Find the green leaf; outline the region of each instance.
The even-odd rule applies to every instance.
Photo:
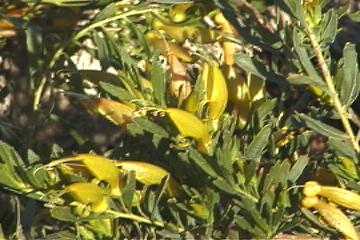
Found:
[[[30,83],[30,87],[33,89],[37,88],[37,84],[38,85],[43,73],[42,72],[43,58],[42,54],[43,50],[43,42],[41,29],[38,26],[30,25],[26,28],[25,32],[26,36],[26,42],[28,58],[29,68]]]
[[[214,171],[212,167],[206,159],[202,157],[202,155],[197,151],[192,148],[190,148],[190,157],[193,162],[208,175],[214,178],[218,178],[219,177],[217,173]]]
[[[76,222],[78,219],[78,217],[72,213],[72,211],[71,207],[65,206],[58,206],[51,209],[50,208],[50,213],[52,217],[61,221],[72,222]]]
[[[306,126],[313,130],[314,131],[325,136],[343,140],[348,139],[348,136],[343,132],[337,129],[318,120],[312,118],[304,114],[298,114],[297,116],[303,121],[305,122]]]
[[[126,175],[126,183],[125,183],[123,188],[121,189],[122,197],[124,203],[127,208],[127,209],[131,209],[133,199],[135,192],[136,184],[136,180],[135,173],[133,170]]]
[[[308,54],[307,50],[303,45],[304,38],[303,33],[296,29],[294,29],[293,34],[293,39],[294,49],[303,68],[307,74],[307,75],[313,79],[318,79],[315,81],[319,83],[322,82],[321,78],[318,73],[310,59],[312,58]]]
[[[166,85],[166,74],[165,70],[159,61],[154,56],[151,72],[151,80],[153,87],[153,92],[155,100],[160,106],[165,107],[166,105],[165,97]]]
[[[267,80],[278,84],[282,84],[286,83],[286,79],[282,76],[266,68],[264,64],[260,62],[246,54],[242,53],[239,53],[235,55],[235,63],[240,67],[246,71],[262,79],[266,79]]]
[[[305,23],[305,19],[304,12],[303,8],[301,4],[301,1],[297,0],[284,0],[285,4],[287,5],[291,12],[293,16],[294,17],[298,19],[302,24],[303,26]]]
[[[99,12],[94,19],[94,23],[101,20],[108,18],[115,15],[117,10],[117,7],[115,3],[110,3]]]
[[[287,78],[287,79],[289,83],[296,85],[313,85],[318,87],[322,90],[328,91],[326,85],[321,79],[305,75],[293,75]]]
[[[157,124],[151,121],[144,118],[138,117],[137,117],[133,119],[133,122],[137,124],[137,126],[147,131],[157,135],[161,136],[165,138],[168,138],[169,136],[168,132],[163,128]]]
[[[347,43],[343,51],[343,66],[339,66],[343,74],[338,75],[336,80],[339,86],[339,91],[340,99],[345,106],[349,107],[358,97],[360,93],[360,75],[358,61],[358,57],[356,48],[355,44],[351,44]]]
[[[319,33],[320,31],[321,36],[320,38],[322,43],[327,45],[333,42],[334,42],[335,38],[337,34],[338,26],[338,17],[336,11],[332,9],[333,10],[329,10],[326,14],[323,14]]]
[[[150,2],[158,3],[169,4],[176,4],[187,3],[191,3],[194,1],[188,0],[150,0]]]
[[[356,22],[360,22],[360,11],[356,11],[356,12],[349,14],[348,16],[351,20]]]
[[[45,237],[42,238],[42,240],[71,240],[76,239],[76,235],[67,230],[63,230],[65,231],[62,231],[50,234]]]
[[[274,187],[279,184],[285,185],[288,179],[289,174],[290,166],[289,162],[286,160],[281,162],[277,162],[270,170],[267,174],[264,181],[262,189],[263,194],[265,194],[274,184]]]
[[[95,70],[89,69],[82,69],[77,72],[81,77],[84,80],[90,81],[92,83],[96,84],[100,82],[100,81],[110,83],[118,86],[120,82],[120,79],[115,75],[111,73],[104,71]]]
[[[0,141],[0,184],[7,186],[10,190],[21,191],[21,190],[26,188],[25,184],[19,175],[16,169],[23,168],[23,164],[22,160],[18,154],[14,149],[14,148],[7,144],[7,143]]]
[[[100,81],[99,84],[102,89],[114,97],[120,100],[125,101],[129,101],[133,99],[133,98],[126,89],[114,85],[109,83]]]
[[[126,126],[126,127],[130,134],[134,136],[139,135],[144,135],[144,129],[139,126],[138,124],[134,123],[128,123]]]
[[[258,236],[258,232],[254,230],[253,225],[248,222],[243,216],[237,215],[235,217],[235,222],[237,226],[246,231],[247,231],[256,236],[257,234]]]
[[[277,103],[277,99],[276,98],[269,100],[265,101],[259,106],[256,108],[256,112],[259,120],[261,122],[263,121],[265,117],[272,113],[272,110],[276,107]]]
[[[351,142],[348,140],[341,140],[337,139],[331,138],[328,141],[328,145],[330,149],[331,149],[335,152],[337,156],[347,156],[353,159],[357,159],[356,154],[353,147],[352,146]]]
[[[291,169],[289,173],[288,178],[291,182],[295,183],[300,176],[303,172],[309,161],[309,159],[307,156],[303,155],[299,157],[299,158],[295,163]]]
[[[234,189],[225,179],[221,178],[218,178],[213,181],[213,184],[221,190],[230,194],[234,194],[237,192]]]
[[[271,132],[271,127],[270,125],[266,125],[259,131],[253,139],[251,143],[245,148],[245,152],[244,154],[247,159],[255,160],[258,161],[260,160],[263,153],[263,151],[269,142],[269,140]]]

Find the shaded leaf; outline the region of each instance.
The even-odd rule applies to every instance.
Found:
[[[207,174],[212,177],[217,178],[219,177],[218,174],[214,171],[212,167],[206,159],[198,152],[192,148],[190,148],[190,157],[193,162],[201,169]]]
[[[168,138],[169,136],[168,132],[165,129],[151,121],[144,118],[138,117],[137,117],[133,119],[133,122],[137,124],[138,127],[154,134],[156,134],[165,138]]]
[[[321,38],[321,42],[327,44],[331,43],[334,41],[337,34],[338,24],[338,18],[337,14],[335,10],[332,9],[322,16],[322,19],[320,28]]]
[[[166,83],[166,74],[165,70],[161,64],[158,60],[154,58],[152,67],[151,72],[151,81],[153,86],[155,102],[156,101],[160,106],[165,107],[166,105],[165,99]]]
[[[263,153],[263,151],[269,142],[269,140],[271,132],[271,127],[270,125],[266,125],[259,131],[253,139],[251,143],[245,148],[245,152],[244,154],[247,159],[249,159],[259,161]]]
[[[305,122],[306,126],[313,130],[314,131],[323,135],[326,136],[338,139],[342,139],[343,140],[348,139],[348,136],[343,132],[337,129],[318,120],[312,118],[304,114],[298,114],[297,116],[303,121]]]
[[[109,83],[100,81],[99,84],[102,89],[114,97],[119,99],[120,100],[125,101],[129,101],[133,99],[133,98],[126,89],[123,88]]]
[[[292,182],[295,183],[296,181],[300,176],[303,172],[303,171],[307,165],[309,161],[309,159],[307,156],[303,155],[299,157],[299,158],[295,163],[291,169],[288,175],[288,179]]]
[[[356,22],[360,22],[360,11],[357,11],[348,15],[350,19]]]
[[[345,106],[350,106],[356,99],[360,93],[360,75],[358,61],[358,57],[355,44],[346,44],[346,45],[343,51],[343,66],[340,66],[344,74],[340,74],[341,79],[337,79],[337,82],[340,82],[339,91],[340,98],[342,102]]]
[[[66,206],[57,206],[57,207],[50,209],[50,213],[52,217],[61,221],[72,222],[76,222],[78,219],[79,218],[75,215],[73,213],[71,208]]]

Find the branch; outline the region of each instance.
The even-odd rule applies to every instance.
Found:
[[[337,111],[339,115],[344,128],[356,152],[360,152],[360,147],[356,139],[351,126],[349,120],[347,116],[348,115],[346,110],[342,104],[337,93],[328,67],[325,61],[325,59],[320,46],[312,29],[312,28],[305,24],[305,29],[307,33],[309,38],[316,57],[318,61],[322,76],[325,81],[330,93],[329,95],[332,99],[334,103],[335,110]]]

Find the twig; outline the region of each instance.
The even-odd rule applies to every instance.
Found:
[[[360,152],[360,148],[358,142],[357,142],[351,126],[349,120],[347,116],[348,115],[345,109],[341,103],[333,82],[329,69],[325,61],[321,48],[311,27],[306,24],[304,26],[310,40],[311,45],[313,49],[319,65],[323,78],[325,81],[329,90],[330,94],[329,94],[333,100],[335,109],[338,113],[342,122],[344,128],[349,137],[350,140],[356,152]]]

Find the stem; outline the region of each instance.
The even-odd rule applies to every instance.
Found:
[[[34,94],[33,108],[35,111],[39,109],[39,106],[41,98],[45,85],[50,74],[51,70],[55,65],[58,59],[66,48],[72,41],[73,40],[78,40],[82,37],[89,31],[96,28],[106,24],[110,22],[114,21],[131,16],[136,15],[142,14],[150,12],[154,12],[154,9],[148,8],[150,9],[137,10],[126,12],[122,14],[117,15],[113,17],[98,21],[89,25],[75,34],[73,38],[69,40],[66,44],[58,49],[57,50],[52,57],[47,70],[44,75],[41,79],[39,84]]]
[[[148,8],[150,9],[146,9],[134,11],[130,11],[113,17],[98,21],[92,24],[91,24],[80,31],[74,36],[74,40],[78,40],[79,39],[83,36],[89,31],[95,28],[99,27],[108,23],[114,21],[131,16],[136,15],[142,14],[150,12],[154,12],[154,9]]]
[[[339,115],[344,128],[349,137],[352,144],[356,152],[360,152],[360,147],[356,139],[352,129],[348,118],[347,117],[347,112],[342,105],[338,95],[335,88],[329,69],[326,63],[319,44],[316,39],[316,37],[313,31],[310,26],[304,25],[307,32],[313,49],[319,64],[320,69],[323,77],[326,83],[330,93],[330,97],[331,97],[334,103],[335,110],[337,111]]]
[[[142,223],[154,225],[158,227],[165,227],[165,223],[164,223],[160,221],[153,221],[144,217],[132,214],[127,213],[123,213],[110,210],[108,210],[105,212],[114,215],[115,217],[132,220],[135,221]],[[183,228],[177,228],[178,232],[182,232],[185,231]]]

